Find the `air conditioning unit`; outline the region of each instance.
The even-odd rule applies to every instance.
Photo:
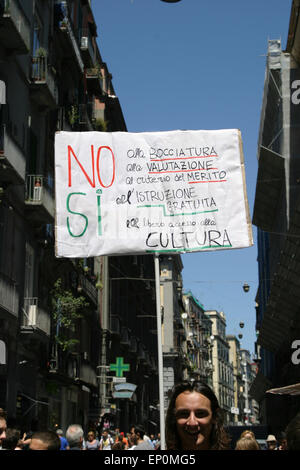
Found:
[[[37,322],[37,305],[29,305],[28,314],[28,325],[31,326],[36,326]]]
[[[86,49],[84,50],[88,49],[88,37],[84,36],[82,36],[81,39],[81,49]]]

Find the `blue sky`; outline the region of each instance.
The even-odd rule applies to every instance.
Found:
[[[266,55],[268,39],[281,39],[283,50],[286,46],[292,0],[252,0],[248,2],[237,0],[183,0],[178,3],[170,4],[157,0],[93,0],[92,5],[98,29],[98,43],[102,57],[113,76],[113,84],[120,101],[127,126],[129,132],[162,131],[180,129],[210,129],[239,128],[242,134],[245,160],[247,189],[251,219],[253,213],[257,168],[257,145],[265,72]],[[182,256],[184,289],[191,290],[206,310],[213,309],[224,311],[227,321],[227,334],[243,334],[242,347],[254,352],[255,332],[255,299],[258,283],[256,228],[253,226],[254,246],[246,249],[212,252],[190,253]],[[242,288],[245,281],[251,286],[247,295]],[[242,331],[239,326],[240,320],[246,324]]]

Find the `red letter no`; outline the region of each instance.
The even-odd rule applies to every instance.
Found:
[[[115,177],[115,159],[114,154],[111,148],[107,146],[102,146],[98,149],[97,158],[97,172],[100,185],[104,188],[109,188],[113,184]],[[110,184],[109,184],[105,186],[102,181],[101,179],[100,172],[99,164],[100,162],[101,151],[102,149],[106,149],[110,151],[112,156],[113,172]]]

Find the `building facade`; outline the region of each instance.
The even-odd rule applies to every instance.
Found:
[[[299,382],[299,367],[292,362],[293,344],[300,336],[300,325],[298,312],[300,257],[298,243],[299,233],[299,131],[299,63],[300,59],[299,48],[300,43],[299,2],[293,0],[286,49],[283,51],[280,39],[269,41],[268,46],[266,70],[258,148],[258,170],[253,221],[258,229],[258,255],[259,285],[257,297],[257,319],[256,323],[257,337],[257,357],[258,371],[250,391],[260,404],[261,422],[269,424],[273,433],[283,430],[289,421],[299,410],[300,403],[297,397],[273,395],[265,393],[269,389]]]
[[[220,407],[224,410],[225,420],[226,424],[228,424],[232,421],[231,410],[234,406],[234,376],[233,365],[229,357],[229,344],[226,338],[226,318],[224,313],[214,310],[210,310],[205,312],[212,322],[212,335],[211,339],[212,343],[213,378],[213,387],[219,402]]]
[[[188,367],[187,372],[190,379],[198,380],[205,383],[211,387],[213,386],[212,375],[213,377],[212,350],[211,345],[212,323],[208,316],[205,313],[204,306],[195,298],[191,292],[188,292],[183,295],[183,302],[185,307],[186,317],[185,322],[187,341],[187,351]]]
[[[233,382],[234,392],[233,405],[231,409],[231,422],[236,425],[243,423],[243,405],[242,401],[243,385],[243,379],[241,362],[240,353],[240,343],[237,337],[233,335],[227,335],[226,338],[229,345],[229,360],[233,366]]]
[[[156,431],[158,422],[152,411],[157,405],[158,390],[157,371],[157,336],[155,316],[155,293],[153,259],[148,256],[105,257],[81,259],[56,259],[54,253],[55,198],[54,149],[55,133],[61,131],[127,131],[120,103],[113,87],[111,74],[101,56],[97,41],[97,27],[89,0],[72,0],[62,1],[6,0],[0,2],[0,406],[7,410],[9,419],[26,431],[35,427],[48,428],[58,425],[64,429],[72,422],[80,422],[86,429],[106,414],[112,423],[127,426],[132,422],[154,422],[152,431]],[[130,400],[116,398],[111,368],[119,356],[129,367],[126,379],[137,387]]]

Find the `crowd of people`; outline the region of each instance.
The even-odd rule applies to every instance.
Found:
[[[18,429],[7,427],[6,414],[3,410],[0,410],[0,450],[50,450],[54,451],[63,450],[81,450],[85,451],[96,450],[150,450],[152,451],[160,449],[160,433],[156,436],[152,434],[148,436],[143,426],[139,425],[132,426],[129,432],[125,434],[117,428],[113,430],[104,429],[100,434],[94,429],[90,430],[85,434],[83,428],[80,424],[72,424],[67,428],[65,436],[62,429],[39,431],[21,434]]]
[[[166,417],[166,449],[178,451],[221,450],[228,450],[232,448],[231,439],[224,426],[222,411],[219,406],[217,398],[212,389],[205,384],[193,381],[195,382],[184,382],[175,386],[169,404]],[[109,429],[105,422],[99,433],[97,429],[91,429],[85,434],[83,428],[80,424],[71,424],[67,429],[65,435],[60,428],[53,431],[37,431],[21,436],[18,430],[7,426],[6,415],[4,411],[0,409],[0,450],[107,450],[139,450],[156,451],[161,449],[160,435],[148,435],[144,427],[138,424],[131,427],[130,432],[124,433],[119,428]],[[300,413],[291,420],[284,432],[277,438],[271,434],[266,437],[266,450],[300,450]],[[262,446],[255,437],[254,429],[243,431],[235,444],[235,450],[261,450]]]

